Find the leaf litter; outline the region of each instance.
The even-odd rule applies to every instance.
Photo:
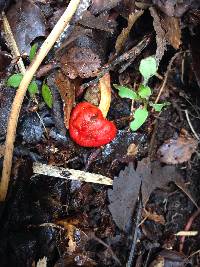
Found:
[[[24,104],[23,116],[17,132],[18,155],[15,153],[14,161],[22,158],[20,167],[19,178],[14,174],[14,191],[11,183],[11,201],[9,197],[3,222],[2,239],[0,243],[0,257],[4,258],[5,251],[12,254],[12,258],[17,262],[35,260],[36,251],[31,244],[36,243],[40,256],[47,255],[49,266],[78,266],[116,266],[118,256],[124,267],[129,249],[128,242],[133,237],[126,234],[130,221],[136,224],[137,242],[133,261],[149,267],[152,259],[158,255],[166,265],[176,264],[180,267],[185,257],[178,261],[173,253],[178,244],[169,233],[175,229],[182,230],[185,220],[176,223],[177,214],[187,219],[193,208],[198,209],[199,197],[188,191],[185,183],[178,182],[180,175],[176,168],[181,169],[185,181],[194,185],[192,177],[199,167],[192,167],[199,161],[197,152],[188,164],[176,166],[175,165],[189,161],[193,152],[197,151],[197,143],[192,137],[180,136],[182,140],[172,137],[176,128],[181,129],[184,122],[179,120],[171,105],[159,117],[162,123],[161,132],[157,133],[155,152],[161,145],[157,155],[151,155],[159,161],[151,161],[145,157],[148,153],[148,142],[156,117],[149,107],[149,117],[145,126],[133,134],[128,127],[132,117],[132,108],[137,109],[138,105],[125,98],[121,99],[112,87],[112,97],[108,118],[115,122],[119,131],[116,138],[110,143],[97,149],[82,148],[71,141],[67,129],[72,107],[86,98],[88,102],[94,101],[98,106],[100,99],[99,90],[94,90],[102,76],[110,71],[111,86],[120,81],[119,73],[125,77],[127,88],[137,89],[140,82],[139,66],[142,59],[156,54],[157,61],[161,61],[159,69],[155,68],[156,75],[150,81],[152,106],[160,112],[161,107],[153,103],[167,67],[169,58],[173,57],[174,49],[180,49],[180,60],[173,63],[173,89],[170,79],[164,79],[164,85],[171,89],[167,95],[162,94],[163,101],[175,101],[187,87],[197,93],[192,74],[198,75],[198,35],[195,27],[199,24],[198,19],[189,26],[192,42],[191,47],[194,71],[187,63],[190,59],[190,54],[185,50],[190,44],[182,35],[188,27],[187,23],[193,19],[191,12],[198,14],[197,5],[197,1],[187,1],[188,5],[184,6],[177,1],[150,1],[145,5],[141,2],[113,0],[93,0],[90,7],[75,25],[74,21],[69,27],[69,32],[62,35],[59,43],[46,58],[41,67],[51,66],[55,63],[57,69],[52,69],[37,78],[39,93],[36,97],[36,103],[27,98]],[[27,177],[28,170],[32,170],[32,166],[26,166],[30,159],[44,163],[84,172],[88,171],[93,174],[99,174],[109,177],[111,186],[114,175],[114,188],[108,192],[110,204],[108,211],[107,187],[87,183],[71,184],[54,177],[47,176]],[[15,16],[24,14],[28,18],[25,9],[44,26],[45,31],[51,29],[65,9],[66,1],[43,0],[39,1],[19,1],[23,10],[12,11]],[[0,112],[1,138],[0,150],[1,164],[4,151],[3,143],[5,136],[8,113],[16,89],[6,88],[0,98]],[[148,200],[147,210],[143,210],[142,228],[138,226],[134,209],[141,181],[143,182],[142,190],[144,204]],[[25,27],[26,37],[25,48],[28,50],[36,38],[44,35],[38,32],[39,28],[30,30],[30,19]],[[69,228],[62,225],[56,233],[53,225],[70,217],[79,217],[79,226]],[[151,249],[159,246],[159,251],[164,247],[172,247],[172,256],[164,256]],[[148,225],[155,227],[161,237],[152,235],[149,241]],[[84,93],[80,86],[92,82],[91,78],[96,76],[95,83]],[[170,185],[169,191],[155,190],[157,188],[162,188],[172,180],[177,186]],[[191,204],[181,203],[181,208],[175,210],[178,200],[184,198]],[[39,112],[46,128],[45,134],[35,111]],[[119,42],[120,55],[115,58],[115,45]],[[7,71],[15,74],[16,70],[13,62]],[[195,247],[185,245],[187,256]],[[140,18],[134,25],[134,14],[141,14]],[[165,139],[165,146],[170,145],[169,150],[160,148]],[[18,30],[17,34],[21,38],[24,46],[23,33]],[[40,222],[50,223],[41,230]],[[50,90],[42,91],[44,81]],[[82,4],[87,6],[85,10],[91,1],[82,0]],[[189,238],[189,242],[198,244],[197,239]],[[9,76],[4,65],[2,69],[4,75]],[[84,241],[84,235],[87,241],[79,247],[79,241]],[[193,226],[198,231],[198,219]],[[7,50],[5,44],[1,43],[2,50]],[[29,66],[29,60],[24,60],[25,66]],[[77,248],[71,255],[69,249]],[[35,15],[34,10],[36,6],[39,13]],[[192,123],[198,119],[191,116]],[[173,219],[176,225],[170,228]],[[27,231],[30,227],[34,228],[33,232]],[[40,15],[46,19],[40,22]],[[12,32],[19,26],[15,24]],[[133,164],[133,160],[137,165],[136,170]],[[39,133],[35,130],[39,124]],[[86,238],[91,235],[98,238]],[[184,20],[179,16],[184,13]],[[46,244],[51,244],[47,251]],[[154,3],[154,11],[150,10]],[[164,156],[159,156],[160,150]],[[13,2],[11,8],[16,7]],[[85,223],[83,217],[89,221]],[[12,246],[12,253],[8,250]],[[42,23],[47,20],[47,25]],[[171,71],[171,66],[166,74]],[[196,123],[194,128],[198,130]],[[156,200],[160,200],[159,206]],[[186,13],[189,8],[193,9]],[[192,179],[188,178],[191,173]],[[188,87],[187,78],[190,83]]]
[[[193,138],[188,136],[184,136],[180,135],[178,138],[174,138],[164,141],[166,142],[162,145],[161,145],[157,152],[158,157],[161,162],[167,164],[178,164],[186,162],[190,160],[193,153],[195,152],[197,148],[198,142],[197,140]]]
[[[129,223],[130,223],[133,212],[137,199],[140,186],[142,181],[142,193],[143,201],[145,204],[148,200],[152,191],[158,188],[162,188],[170,182],[177,182],[181,180],[181,177],[177,170],[175,166],[163,166],[157,161],[151,162],[149,158],[144,158],[143,160],[139,161],[136,170],[133,165],[133,163],[129,163],[129,164],[125,169],[120,172],[119,176],[114,178],[113,189],[108,189],[108,197],[110,202],[109,209],[116,224],[121,230],[126,231]]]

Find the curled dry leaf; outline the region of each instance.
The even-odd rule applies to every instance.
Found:
[[[128,18],[128,26],[122,30],[122,31],[119,35],[118,37],[115,45],[116,53],[118,53],[122,50],[125,43],[126,42],[130,32],[134,24],[137,20],[144,12],[145,11],[141,10],[139,11],[134,12],[136,13],[131,13]]]
[[[141,182],[142,182],[142,191],[143,201],[146,202],[154,189],[163,187],[163,186],[171,181],[177,182],[181,179],[179,174],[174,166],[166,166],[162,167],[160,163],[156,161],[151,163],[149,158],[145,158],[139,162],[136,171],[131,163],[124,169],[126,170],[121,171],[118,177],[115,177],[113,184],[113,190],[108,190],[108,195],[110,203],[109,209],[116,224],[119,228],[125,231],[127,226],[130,221],[137,198]]]
[[[163,15],[162,18],[162,27],[165,29],[166,33],[166,38],[169,43],[174,47],[172,48],[179,49],[181,42],[181,32],[180,23],[180,19],[175,17],[170,17],[166,15]]]
[[[153,26],[156,33],[156,42],[157,46],[156,53],[156,58],[159,63],[162,58],[166,49],[166,38],[164,29],[162,27],[161,22],[160,15],[157,10],[154,7],[150,7],[150,13],[153,18]]]
[[[45,32],[46,28],[45,21],[44,17],[39,7],[32,2],[27,0],[23,0],[25,1],[17,1],[17,4],[12,6],[9,10],[7,14],[7,17],[9,22],[17,44],[20,51],[20,53],[25,53],[29,54],[31,47],[31,43],[36,37],[45,36]]]
[[[76,81],[71,80],[60,72],[58,72],[55,77],[55,82],[61,96],[63,102],[64,120],[65,126],[68,130],[69,127],[69,124],[70,114],[73,107],[75,103],[75,93]]]
[[[190,160],[191,157],[197,148],[198,143],[197,140],[191,137],[183,136],[181,136],[176,139],[170,139],[165,142],[158,150],[157,154],[160,161],[167,164],[176,164],[185,162]]]
[[[100,103],[99,105],[99,109],[100,109],[102,113],[104,118],[106,117],[110,107],[111,99],[111,90],[110,75],[111,74],[107,73],[99,80],[99,87],[101,95]]]

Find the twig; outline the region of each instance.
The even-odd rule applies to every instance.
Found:
[[[33,164],[33,173],[38,174],[54,177],[56,177],[69,180],[77,180],[81,182],[88,182],[106,185],[111,185],[113,184],[113,180],[105,176],[99,174],[95,174],[78,170],[71,169],[67,168],[58,167],[50,165],[42,164],[37,162]]]
[[[198,141],[199,140],[200,140],[199,136],[197,134],[194,129],[189,117],[188,110],[185,110],[185,112],[186,118],[191,130]]]
[[[119,65],[121,63],[130,59],[131,59],[131,64],[135,59],[148,44],[150,43],[151,39],[151,35],[149,36],[145,36],[144,39],[135,46],[128,51],[124,53],[115,59],[110,63],[104,66],[98,74],[97,78],[94,79],[82,85],[81,85],[80,89],[83,90],[91,85],[94,85],[98,83],[100,78],[101,78],[107,73],[111,70],[113,70],[115,66]],[[121,72],[125,71],[122,69],[118,71]],[[126,66],[125,64],[124,66]],[[121,67],[123,68],[123,66]]]
[[[95,240],[101,244],[106,247],[112,256],[113,258],[119,266],[123,266],[122,265],[120,261],[113,251],[111,247],[109,245],[99,238],[95,236],[96,235],[92,233],[90,236],[91,239]]]
[[[14,36],[10,27],[9,21],[8,21],[6,16],[3,12],[3,20],[4,30],[8,47],[10,48],[12,55],[14,58],[18,58],[19,56],[19,60],[17,62],[18,67],[20,72],[24,75],[26,71],[26,69],[22,58],[21,58],[19,49],[14,37]],[[47,136],[48,138],[48,133],[43,121],[40,116],[38,112],[36,110],[36,115],[37,115],[42,125]],[[36,101],[35,97],[33,100],[36,102]]]
[[[3,13],[2,14],[4,30],[5,34],[5,38],[8,45],[10,49],[13,56],[14,57],[19,57],[19,60],[17,62],[18,67],[21,73],[24,74],[26,71],[24,64],[22,59],[17,45],[9,23],[6,16],[3,11]]]
[[[178,56],[179,55],[185,51],[178,51],[171,59],[167,68],[167,69],[163,82],[158,95],[155,101],[155,104],[158,103],[159,100],[161,95],[163,92],[165,88],[167,81],[169,73],[170,72],[174,61]]]
[[[10,178],[12,163],[14,143],[15,140],[17,124],[22,103],[28,86],[32,80],[33,77],[41,63],[52,47],[69,22],[76,11],[79,4],[80,0],[71,0],[67,8],[41,47],[36,55],[34,60],[25,73],[25,74],[16,93],[12,106],[8,122],[7,133],[6,137],[5,150],[5,154],[4,158],[2,176],[0,184],[0,201],[5,201],[7,193]]]

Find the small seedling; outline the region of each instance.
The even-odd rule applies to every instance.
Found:
[[[151,89],[147,84],[150,78],[156,74],[158,67],[155,57],[151,56],[144,59],[140,62],[139,70],[141,74],[143,77],[143,82],[139,87],[137,91],[137,92],[128,87],[114,84],[113,86],[120,91],[118,93],[120,97],[124,98],[128,98],[132,100],[138,101],[142,105],[134,111],[134,120],[130,123],[130,127],[132,131],[136,131],[137,130],[144,124],[147,119],[149,114],[148,111],[148,106],[151,106],[157,112],[159,112],[166,106],[170,104],[168,102],[160,103],[159,104],[155,103],[149,102],[149,99],[152,94],[152,90]]]
[[[44,101],[49,108],[52,108],[53,104],[53,97],[50,89],[46,83],[43,83],[42,88],[42,96],[44,100]]]
[[[31,48],[29,56],[30,62],[31,60],[31,63],[34,58],[36,54],[38,48],[38,44],[36,43],[32,45]]]
[[[14,88],[18,88],[23,78],[23,75],[19,73],[17,73],[12,75],[8,78],[7,82],[7,86],[14,87]],[[38,93],[38,86],[35,80],[31,80],[33,81],[29,84],[28,89],[29,92],[31,96],[33,96]]]
[[[49,108],[52,108],[53,102],[51,91],[47,84],[44,82],[42,86],[42,96],[44,100],[44,101]],[[15,73],[8,78],[7,82],[7,86],[13,87],[14,88],[18,88],[23,78],[23,74],[19,73]],[[28,90],[31,97],[33,97],[39,92],[38,87],[36,80],[32,80],[28,87]],[[29,56],[30,61],[32,61],[34,58],[36,54],[38,48],[38,44],[36,42],[31,48]]]

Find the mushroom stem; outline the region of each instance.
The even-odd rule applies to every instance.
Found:
[[[100,109],[102,113],[104,118],[106,118],[108,112],[110,107],[111,99],[111,90],[110,79],[110,75],[111,74],[107,73],[99,80],[99,86],[101,98],[100,96],[100,103],[98,108]]]

